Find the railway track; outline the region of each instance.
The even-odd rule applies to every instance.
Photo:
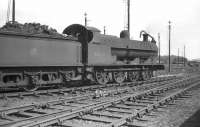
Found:
[[[96,94],[92,88],[93,92],[91,91],[84,94],[80,95],[69,96],[65,98],[53,100],[42,103],[32,103],[28,105],[24,106],[20,106],[9,108],[7,108],[0,110],[1,117],[3,118],[8,114],[14,113],[16,112],[20,112],[33,109],[34,108],[39,108],[49,106],[56,105],[72,101],[76,100],[77,101],[85,98],[86,99],[90,98],[91,97],[96,97]],[[107,90],[107,88],[104,88],[106,91],[107,92],[103,94],[112,94],[126,92],[130,90],[138,91],[141,90],[146,89],[150,89],[151,87],[155,87],[157,85],[163,85],[168,82],[173,82],[179,79],[180,78],[171,78],[173,77],[163,80],[162,78],[162,82],[159,83],[157,82],[158,81],[147,84],[145,84],[138,86],[124,86],[124,88],[121,86],[117,88],[111,90]],[[102,87],[101,90],[103,90]]]
[[[6,96],[8,97],[2,96],[2,98],[0,100],[0,115],[2,114],[3,110],[11,109],[15,109],[13,110],[16,111],[16,106],[17,108],[22,107],[19,109],[26,109],[26,107],[31,107],[34,105],[42,105],[40,104],[45,105],[45,103],[51,103],[49,102],[59,103],[62,101],[77,99],[80,97],[98,96],[101,94],[108,94],[110,90],[111,91],[118,91],[116,92],[123,91],[127,91],[131,89],[133,89],[136,91],[141,90],[146,88],[155,86],[156,84],[159,85],[163,85],[165,82],[162,81],[171,82],[183,78],[178,76],[176,77],[172,76],[174,77],[155,78],[155,79],[143,82],[137,83],[137,86],[135,83],[117,84],[111,84],[103,86],[93,86],[75,89],[71,89],[71,91],[68,91],[64,89],[61,91],[66,91],[64,92],[58,92],[55,90],[49,92],[48,90],[46,91],[36,91],[39,93],[34,92],[30,93],[25,93],[25,95],[24,95],[20,93],[8,93],[6,94],[10,96]]]
[[[196,77],[190,77],[188,78],[171,82],[163,82],[164,85],[168,83],[167,87],[166,85],[157,86],[156,88],[150,88],[147,90],[141,90],[141,92],[135,92],[134,90],[126,89],[114,91],[108,91],[108,96],[101,98],[90,98],[94,96],[88,95],[90,96],[84,96],[64,100],[60,100],[49,102],[45,104],[35,105],[31,105],[22,107],[18,107],[10,109],[0,111],[1,115],[0,126],[28,126],[32,124],[34,124],[33,126],[36,126],[41,125],[39,126],[57,125],[67,120],[78,117],[83,116],[94,111],[99,110],[103,110],[108,107],[111,106],[115,105],[122,102],[122,101],[126,101],[126,99],[133,98],[146,95],[151,92],[151,93],[155,91],[161,91],[164,89],[168,89],[170,85],[171,86],[177,86],[183,84],[183,83],[188,84],[192,82],[197,81]],[[62,119],[65,118],[64,120]]]
[[[130,82],[123,83],[119,84],[113,84],[99,85],[95,85],[79,87],[66,88],[66,87],[54,89],[40,90],[36,91],[32,91],[26,92],[28,91],[22,92],[4,92],[0,93],[0,98],[3,99],[13,98],[15,97],[19,98],[23,98],[27,96],[33,96],[38,97],[44,95],[50,95],[48,96],[55,95],[63,95],[68,94],[66,95],[70,96],[70,94],[74,96],[75,93],[81,92],[85,92],[92,91],[92,93],[95,89],[99,89],[117,87],[121,86],[121,87],[125,86],[140,85],[146,83],[160,82],[170,80],[176,78],[181,78],[181,76],[165,76],[163,77],[158,77],[150,79],[146,81]]]

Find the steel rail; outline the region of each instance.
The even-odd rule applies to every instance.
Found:
[[[28,127],[41,126],[45,126],[57,123],[61,123],[66,120],[74,117],[79,115],[86,114],[95,110],[96,110],[100,109],[105,108],[112,105],[120,102],[129,98],[134,98],[144,96],[153,92],[159,91],[162,90],[169,89],[169,87],[174,88],[178,88],[176,87],[181,86],[184,84],[190,84],[199,81],[199,76],[193,76],[195,77],[185,79],[180,81],[174,82],[176,83],[171,83],[166,86],[162,86],[148,90],[130,95],[129,95],[110,101],[103,102],[98,104],[98,103],[93,105],[87,106],[83,108],[77,109],[72,110],[71,112],[63,111],[61,112],[64,113],[60,115],[56,114],[51,114],[51,117],[45,118],[44,117],[39,120],[33,119],[23,120],[23,122],[15,122],[11,124],[10,123],[6,124],[5,125],[4,123],[5,127],[9,125],[10,126],[12,125],[16,127],[18,126],[23,127]]]
[[[172,79],[177,76],[169,76],[165,77],[158,77],[152,78],[146,81],[129,82],[125,82],[120,84],[116,83],[114,83],[103,85],[92,85],[80,87],[67,88],[61,89],[60,88],[58,89],[42,90],[35,91],[23,92],[16,92],[0,93],[0,98],[4,98],[15,97],[23,98],[25,96],[36,96],[40,94],[49,94],[53,93],[64,94],[67,92],[71,92],[79,90],[85,90],[99,88],[109,87],[123,85],[124,85],[141,84],[154,82],[157,81],[159,82]]]
[[[65,98],[56,100],[48,101],[43,103],[39,103],[31,104],[23,106],[14,107],[0,110],[0,118],[6,118],[6,115],[12,113],[16,112],[20,112],[33,109],[36,108],[38,108],[46,106],[48,107],[52,105],[58,104],[62,104],[72,101],[76,100],[76,101],[92,97],[96,96],[95,95],[94,91],[93,93],[83,95],[72,97]],[[131,90],[130,87],[128,88],[124,88],[118,89],[107,91],[106,90],[106,94],[113,94],[118,93],[122,92],[121,93],[125,91]],[[172,81],[177,80],[179,79],[174,79],[172,80],[164,80],[164,82],[163,82],[158,85],[163,85],[167,82],[174,82]],[[145,87],[149,87],[149,83],[147,86],[141,86],[135,89],[135,90],[138,89]]]
[[[121,119],[109,124],[109,125],[104,126],[107,127],[116,127],[120,126],[124,124],[128,121],[130,122],[134,120],[132,119],[138,118],[136,117],[140,117],[146,113],[147,113],[159,106],[165,104],[165,103],[169,103],[169,101],[171,101],[179,96],[185,92],[198,85],[200,85],[200,84],[199,80],[197,83],[195,83],[188,87],[180,90],[166,97],[165,97],[162,99],[152,104],[148,105],[148,106],[141,109],[139,111],[135,112],[132,114],[122,118]]]

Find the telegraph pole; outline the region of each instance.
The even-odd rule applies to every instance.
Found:
[[[87,13],[86,12],[84,13],[85,19],[85,26],[87,26]]]
[[[160,33],[158,33],[158,39],[159,51],[159,65],[160,63]]]
[[[170,52],[171,48],[171,43],[170,45],[171,41],[170,43],[171,39],[171,21],[167,22],[169,23],[169,70],[168,70],[170,73],[171,69],[171,65],[170,56],[171,56]]]
[[[179,64],[179,47],[178,49],[178,66]]]
[[[184,67],[186,63],[185,52],[185,44],[184,46]]]
[[[130,40],[130,0],[127,0],[127,5],[128,5],[127,9],[128,17],[128,25],[127,23],[128,27],[129,38]]]
[[[104,36],[106,33],[106,27],[104,25]]]
[[[12,13],[12,23],[16,22],[15,21],[15,0],[13,0]]]

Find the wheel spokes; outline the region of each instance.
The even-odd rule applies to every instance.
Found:
[[[149,73],[148,71],[143,71],[142,74],[143,80],[146,80],[150,78]]]
[[[108,73],[106,72],[96,72],[96,79],[98,83],[103,85],[108,83],[109,79]]]
[[[26,91],[34,91],[38,89],[38,88],[39,87],[34,84],[29,84],[26,86],[22,88]]]
[[[122,83],[125,79],[126,75],[125,76],[125,72],[115,72],[113,73],[115,81],[118,83]]]
[[[137,72],[132,71],[130,72],[129,73],[129,80],[132,81],[137,81],[139,78],[139,73]]]

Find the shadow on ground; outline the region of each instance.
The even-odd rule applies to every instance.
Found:
[[[180,127],[200,127],[200,110],[198,110],[198,111],[185,121]]]

